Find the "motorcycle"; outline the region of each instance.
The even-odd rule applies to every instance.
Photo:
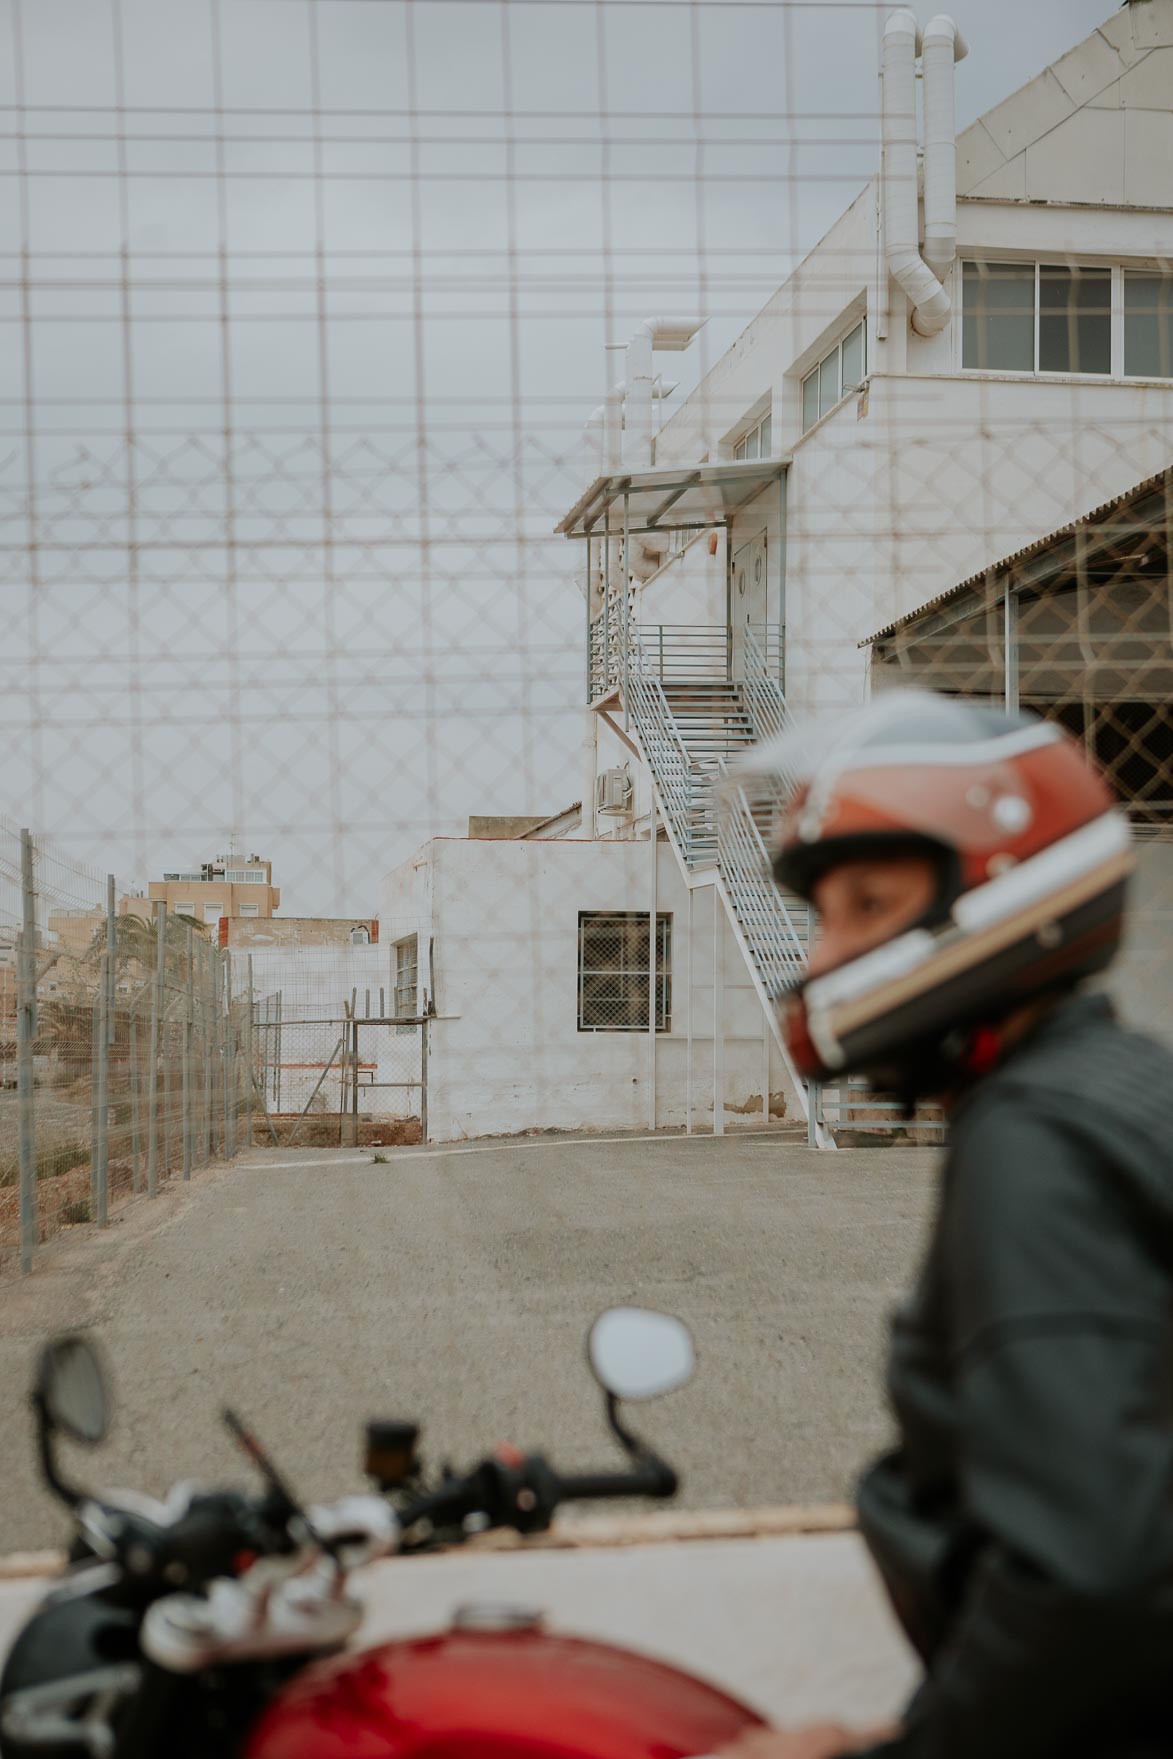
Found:
[[[351,1572],[379,1557],[404,1557],[454,1545],[493,1527],[541,1533],[565,1501],[675,1495],[677,1473],[631,1430],[622,1406],[671,1392],[692,1377],[695,1356],[688,1328],[669,1316],[627,1306],[606,1311],[589,1331],[587,1360],[604,1393],[607,1422],[631,1462],[628,1470],[561,1475],[542,1455],[501,1448],[463,1475],[446,1467],[431,1481],[420,1458],[418,1425],[396,1420],[367,1423],[364,1464],[374,1491],[304,1508],[261,1444],[233,1410],[223,1420],[263,1482],[259,1495],[178,1484],[163,1501],[130,1491],[90,1494],[64,1477],[56,1454],[59,1437],[93,1447],[109,1432],[110,1402],[101,1359],[90,1341],[76,1334],[54,1339],[42,1351],[33,1394],[39,1463],[47,1485],[73,1512],[70,1566],[20,1632],[0,1674],[0,1754],[9,1759],[376,1759],[673,1759],[709,1754],[761,1719],[714,1687],[667,1665],[611,1646],[548,1632],[537,1613],[509,1606],[463,1607],[446,1631],[357,1651],[345,1647],[361,1623],[362,1605],[348,1589]]]

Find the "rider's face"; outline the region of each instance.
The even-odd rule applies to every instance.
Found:
[[[814,887],[813,901],[818,917],[816,940],[809,959],[808,974],[814,977],[842,964],[891,939],[920,918],[932,905],[938,880],[933,863],[925,856],[910,855],[885,858],[864,858],[845,862],[824,874]]]

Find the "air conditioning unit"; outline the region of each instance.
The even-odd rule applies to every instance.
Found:
[[[632,779],[624,768],[614,768],[603,771],[598,775],[596,785],[596,809],[600,814],[624,815],[630,808],[633,792]]]

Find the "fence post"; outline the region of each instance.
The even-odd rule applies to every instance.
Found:
[[[31,1271],[37,1233],[37,1210],[33,1047],[36,1033],[35,895],[34,891],[32,839],[28,829],[21,830],[22,927],[18,971],[19,1236],[22,1273]]]
[[[159,1132],[158,1101],[159,1073],[158,1068],[160,1031],[163,996],[163,967],[166,925],[166,902],[158,901],[156,917],[156,970],[152,984],[152,1002],[148,1072],[148,1146],[147,1187],[148,1197],[157,1196],[159,1161]]]
[[[167,960],[167,907],[165,901],[159,905],[162,927],[158,976],[162,1089],[161,1169],[162,1177],[170,1177],[173,1160],[173,1145],[172,1070],[173,1048],[172,1036],[168,1029]]]
[[[246,1052],[248,1072],[247,1093],[247,1147],[253,1147],[256,1082],[255,1067],[254,1011],[253,965],[252,956],[248,954],[246,962],[248,1002]]]
[[[235,1037],[232,1015],[231,953],[225,948],[222,953],[224,996],[224,1144],[226,1158],[233,1159],[235,1154],[235,1116],[236,1094],[235,1080],[236,1072]]]
[[[115,876],[111,873],[107,878],[106,926],[106,944],[108,952],[108,969],[107,974],[108,996],[107,1021],[107,1043],[113,1047],[116,1041],[116,1000],[117,978],[116,949]]]
[[[428,1066],[429,1040],[429,1020],[426,1010],[421,1023],[421,1139],[425,1145],[428,1141]]]
[[[202,1052],[204,1059],[204,1107],[200,1116],[200,1130],[205,1167],[211,1160],[211,949],[206,941],[200,937],[200,965],[202,972],[200,979],[200,1012],[204,1021],[204,1032],[202,1036]]]
[[[100,957],[94,1078],[95,1090],[95,1137],[91,1158],[91,1183],[94,1219],[101,1228],[108,1224],[108,1139],[109,1105],[109,987],[107,968],[112,959],[109,951],[104,949]]]
[[[209,953],[211,964],[211,1040],[210,1044],[212,1068],[211,1134],[214,1154],[219,1158],[223,1155],[222,1073],[222,970],[218,946],[210,946]]]
[[[137,997],[130,1004],[128,1060],[131,1116],[132,1189],[135,1194],[141,1191],[140,1099],[139,1090],[139,1075],[137,1045]]]
[[[194,1030],[194,956],[193,929],[190,921],[186,928],[186,973],[183,1030],[182,1099],[183,1131],[183,1179],[190,1180],[193,1160],[192,1069]]]

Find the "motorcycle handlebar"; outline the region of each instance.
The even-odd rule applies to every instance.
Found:
[[[630,1471],[559,1475],[539,1456],[531,1456],[515,1467],[504,1467],[499,1460],[488,1459],[466,1477],[453,1480],[434,1493],[419,1498],[400,1513],[404,1531],[427,1519],[435,1528],[460,1526],[471,1516],[485,1517],[491,1526],[512,1526],[525,1533],[546,1528],[558,1505],[564,1502],[634,1497],[670,1498],[679,1487],[676,1472],[653,1454],[644,1453]]]
[[[677,1475],[669,1466],[657,1460],[650,1460],[636,1470],[625,1472],[579,1474],[560,1477],[558,1483],[559,1501],[588,1500],[629,1497],[647,1497],[666,1498],[674,1495],[678,1487]]]

